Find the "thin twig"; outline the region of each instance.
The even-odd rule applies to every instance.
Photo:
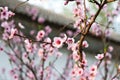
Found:
[[[26,1],[20,3],[16,5],[14,9],[12,10],[14,11],[19,7],[29,1],[30,0],[26,0]]]

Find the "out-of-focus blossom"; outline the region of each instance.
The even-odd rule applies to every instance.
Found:
[[[108,49],[109,52],[112,52],[114,50],[113,46],[109,46]]]
[[[37,34],[36,38],[38,42],[39,41],[43,39],[42,38],[46,35],[45,34],[44,30],[40,30]]]
[[[35,20],[37,18],[38,14],[38,9],[34,7],[30,8],[31,7],[26,7],[26,10],[28,14],[32,17],[32,20]]]
[[[30,79],[34,79],[34,76],[32,72],[30,70],[28,73],[27,71],[27,75]]]
[[[79,20],[76,20],[74,24],[74,28],[80,29],[81,21],[81,19],[77,19]]]
[[[71,30],[67,30],[66,33],[69,37],[72,37],[73,36],[73,32]]]
[[[83,47],[88,48],[89,46],[88,42],[87,41],[83,41],[82,45]]]
[[[33,47],[31,42],[27,39],[23,42],[25,42],[25,45],[27,52],[32,52],[33,51]]]
[[[80,57],[77,53],[77,51],[75,51],[71,54],[73,55],[73,59],[75,62],[79,60],[80,58]]]
[[[41,58],[43,55],[44,51],[41,47],[38,51],[38,54]]]
[[[11,35],[10,33],[9,39],[12,39],[16,33],[17,31],[17,29],[16,28],[12,28],[11,31]]]
[[[93,23],[92,28],[91,26],[92,32],[92,33],[96,35],[96,36],[100,36],[102,33],[101,29],[97,23]]]
[[[14,74],[13,76],[13,80],[19,80],[19,78],[17,74]]]
[[[39,17],[38,19],[38,23],[40,23],[40,24],[45,22],[45,19],[43,17]]]
[[[98,55],[94,57],[99,60],[103,59],[104,55],[105,54],[96,54]]]
[[[0,47],[0,51],[3,51],[3,49],[4,48]]]
[[[108,37],[111,35],[112,31],[111,29],[106,29],[105,32],[105,36]]]

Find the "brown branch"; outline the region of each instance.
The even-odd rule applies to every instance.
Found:
[[[38,42],[42,43],[51,44],[51,43],[43,41],[38,41],[33,39],[29,39],[28,37],[17,34],[14,35],[17,36],[21,38],[28,39],[32,42]]]
[[[105,3],[102,3],[95,15],[92,17],[90,23],[87,25],[83,25],[87,28],[85,28],[85,32],[80,36],[79,44],[79,48],[78,55],[80,55],[80,62],[82,62],[83,55],[82,54],[82,44],[84,40],[90,29],[92,25],[95,21],[96,19],[103,7],[106,3],[106,1],[103,2]]]
[[[118,72],[110,79],[112,80],[116,78],[120,73]]]
[[[20,60],[21,64],[24,64],[33,74],[35,78],[35,80],[38,80],[35,72],[33,69],[34,68],[32,68],[28,65],[25,63],[24,62],[22,59],[22,58],[19,57],[14,50],[10,43],[8,43],[8,45],[10,48],[15,54],[16,58],[18,58]]]
[[[44,80],[44,69],[45,61],[44,56],[45,58],[45,51],[43,54],[42,61],[41,65],[42,64],[41,66],[42,68],[41,77],[40,75],[40,80]]]

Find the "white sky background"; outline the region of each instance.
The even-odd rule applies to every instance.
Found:
[[[62,13],[63,12],[63,8],[65,0],[29,0],[28,3],[42,7],[49,10],[55,11],[57,13]],[[20,0],[23,1],[27,1],[25,0]]]
[[[50,10],[56,12],[54,13],[64,14],[64,8],[68,8],[66,9],[70,10],[71,14],[73,9],[73,4],[75,3],[71,2],[73,3],[69,3],[69,5],[64,6],[64,4],[65,0],[29,0],[28,3],[38,6],[43,7],[45,9]],[[120,33],[120,14],[115,20],[115,24],[113,25],[115,28],[115,32]],[[23,1],[27,1],[25,0],[20,0]]]

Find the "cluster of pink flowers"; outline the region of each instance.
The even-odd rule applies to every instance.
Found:
[[[34,7],[31,8],[31,7],[26,7],[26,11],[29,14],[29,16],[31,16],[32,17],[32,20],[36,20],[37,19],[38,22],[39,23],[41,24],[45,22],[45,19],[42,17],[38,15],[38,9]],[[39,16],[39,17],[38,16]],[[38,18],[37,17],[38,17]]]
[[[92,64],[93,65],[89,66],[88,61],[86,57],[86,53],[82,50],[89,47],[88,41],[84,40],[83,40],[79,46],[80,42],[81,41],[75,41],[75,37],[81,32],[85,31],[87,29],[89,22],[88,23],[89,18],[85,23],[85,13],[84,8],[85,10],[85,5],[83,5],[83,0],[66,0],[65,5],[66,5],[71,1],[75,1],[77,6],[73,11],[74,16],[78,19],[75,21],[74,28],[76,28],[76,31],[68,30],[65,35],[65,33],[61,33],[61,35],[59,36],[54,36],[53,38],[49,37],[49,35],[52,31],[51,27],[47,25],[42,29],[41,29],[36,33],[34,30],[30,31],[30,35],[33,36],[33,40],[23,34],[15,25],[13,20],[9,21],[7,21],[9,18],[15,15],[14,13],[8,10],[8,7],[0,7],[0,15],[1,27],[3,30],[2,34],[2,38],[4,41],[8,41],[6,44],[8,43],[8,47],[12,50],[8,51],[3,48],[5,47],[0,46],[0,52],[2,51],[6,53],[9,57],[10,63],[11,61],[12,69],[10,70],[10,74],[13,80],[45,80],[51,80],[53,76],[54,78],[59,77],[55,80],[95,80],[99,73],[99,66],[101,66],[105,68],[105,73],[110,69],[108,68],[111,63],[112,56],[111,52],[114,50],[112,46],[108,45],[106,46],[105,44],[103,51],[95,56],[97,62]],[[65,46],[66,47],[67,45],[67,50],[71,52],[69,53],[72,53],[67,56],[68,58],[66,62],[66,66],[64,68],[63,74],[57,70],[54,66],[54,65],[58,58],[59,58],[63,55],[65,55],[59,50]],[[108,28],[107,27],[103,33],[102,29],[100,28],[100,24],[96,23],[93,23],[92,28],[91,26],[92,33],[98,36],[103,35],[108,38],[111,34],[111,29]],[[32,21],[33,20],[39,19],[36,21],[41,24],[45,22],[45,20],[43,17],[39,17],[38,14],[38,9],[34,8],[27,8],[27,13],[32,17]],[[107,79],[115,80],[119,80],[115,77],[120,73],[120,65],[118,65],[117,68],[117,73],[112,79],[108,71],[107,78],[109,75],[110,77]],[[24,25],[23,24],[19,22],[17,26],[21,29],[25,29]],[[49,61],[49,57],[52,57],[50,56],[55,57],[55,60],[51,61]],[[79,47],[81,46],[82,48],[81,57],[79,53]],[[49,64],[47,64],[46,65],[47,59]],[[59,73],[60,77],[56,74]],[[104,9],[106,9],[105,6]],[[65,78],[68,77],[68,79]],[[115,12],[114,15],[116,14]]]
[[[1,27],[4,28],[4,31],[2,35],[4,40],[12,39],[15,33],[16,34],[17,33],[17,29],[15,28],[14,21],[9,21],[11,22],[4,21],[3,23],[2,21]]]
[[[8,7],[0,7],[0,20],[7,20],[11,17],[15,15],[16,14],[10,11],[8,11]]]
[[[92,33],[96,35],[96,36],[100,36],[102,33],[102,31],[99,25],[100,24],[94,23],[91,28],[92,29]]]
[[[83,23],[84,17],[85,19],[84,10],[83,1],[81,0],[76,0],[77,6],[73,11],[74,16],[77,18],[77,19],[74,24],[74,28],[80,29],[81,30],[85,27]]]

